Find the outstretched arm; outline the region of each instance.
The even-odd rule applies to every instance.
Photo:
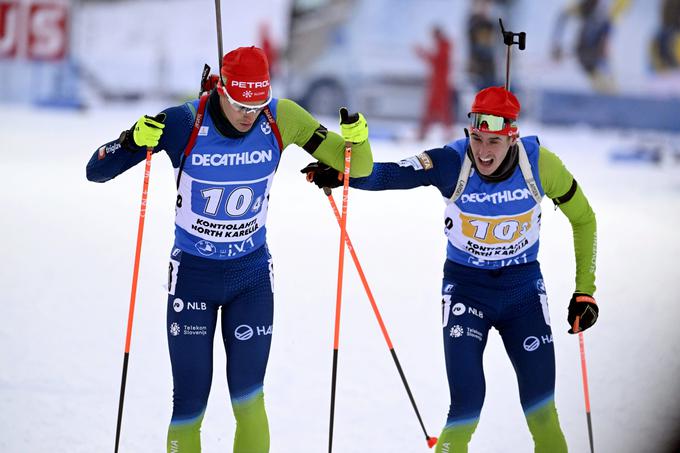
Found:
[[[374,191],[408,189],[423,186],[436,186],[444,196],[449,197],[452,193],[461,167],[459,155],[450,148],[444,147],[429,150],[415,156],[410,157],[397,162],[388,162],[374,163],[372,172],[370,176],[350,179],[350,186],[358,189]],[[308,178],[320,187],[336,187],[342,183],[336,170],[314,164],[310,164],[301,171],[308,174]]]

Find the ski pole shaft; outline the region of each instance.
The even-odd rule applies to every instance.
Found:
[[[406,378],[379,310],[357,255],[347,231],[345,231],[346,244],[354,263],[374,313],[390,352],[398,371],[409,398],[427,442],[430,448],[435,445],[437,441],[437,437],[430,437],[427,432]],[[330,189],[324,187],[324,191],[328,199],[339,225],[341,224],[341,217]]]
[[[145,217],[146,213],[148,186],[149,182],[151,160],[153,148],[147,147],[146,161],[145,168],[140,211],[138,225],[137,238],[133,271],[130,300],[127,324],[126,338],[120,390],[118,410],[114,453],[118,453],[121,428],[126,383],[134,313],[136,298],[138,277]]]
[[[350,168],[352,147],[350,142],[345,142],[344,165],[344,178],[343,189],[342,214],[340,224],[340,235],[337,284],[335,315],[334,334],[334,343],[332,372],[331,395],[329,426],[329,434],[328,453],[332,452],[334,421],[335,403],[335,396],[337,380],[338,353],[339,347],[340,323],[342,292],[343,275],[344,271],[344,255],[346,236],[346,225]]]
[[[578,332],[581,361],[582,376],[584,392],[585,405],[589,438],[590,449],[591,453],[594,453],[593,432],[591,418],[591,413],[589,395],[589,391],[587,371],[586,362],[584,342],[583,332]]]
[[[506,68],[505,89],[509,91],[510,83],[510,75],[511,53],[511,46],[507,46],[506,59]]]
[[[223,56],[223,41],[222,36],[221,13],[221,5],[220,0],[215,0],[216,22],[217,37],[218,53],[218,68],[221,75],[221,64]]]
[[[215,9],[217,38],[218,54],[218,72],[220,81],[222,85],[226,87],[222,74],[221,70],[222,66],[223,50],[222,25],[221,24],[221,4],[220,0],[215,0]]]

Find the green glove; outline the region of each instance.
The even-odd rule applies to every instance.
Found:
[[[163,122],[165,119],[165,114],[161,113],[154,118],[147,115],[142,116],[135,124],[133,127],[133,140],[136,145],[142,147],[153,147],[157,146],[165,125]]]
[[[364,117],[361,113],[357,113],[349,114],[347,108],[344,107],[340,109],[340,125],[343,138],[347,141],[355,144],[365,142],[368,138],[368,128],[367,123]]]

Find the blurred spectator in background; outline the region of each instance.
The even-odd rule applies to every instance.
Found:
[[[264,22],[260,24],[259,35],[260,47],[264,52],[268,60],[269,64],[271,78],[276,78],[279,74],[279,53],[272,39],[270,31],[269,23]]]
[[[497,85],[496,76],[496,68],[494,48],[494,44],[498,42],[498,37],[497,22],[491,19],[490,9],[492,2],[491,0],[473,0],[470,15],[467,21],[468,27],[467,31],[468,39],[468,65],[467,70],[470,76],[472,82],[478,90],[491,86]]]
[[[454,121],[451,101],[452,91],[449,85],[450,55],[452,46],[450,41],[439,26],[432,27],[432,33],[435,43],[434,49],[430,52],[419,46],[415,48],[417,55],[426,61],[430,68],[430,74],[427,83],[426,103],[421,118],[419,133],[419,140],[424,139],[430,126],[436,121],[440,121],[447,127],[447,133],[451,133]]]
[[[659,29],[653,38],[651,46],[651,51],[652,65],[655,71],[660,72],[675,69],[680,67],[680,0],[663,0],[661,8],[661,17]]]
[[[608,93],[615,91],[615,83],[609,66],[608,55],[608,44],[613,25],[630,4],[630,0],[582,0],[568,6],[559,15],[553,31],[552,57],[556,62],[563,58],[562,35],[568,18],[575,18],[580,20],[581,24],[574,49],[579,63],[590,79],[592,86],[596,91]]]

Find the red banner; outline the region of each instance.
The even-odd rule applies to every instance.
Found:
[[[13,58],[17,55],[18,49],[19,21],[19,15],[20,11],[18,2],[14,1],[10,1],[0,0],[0,59],[7,58]]]
[[[62,2],[42,1],[30,4],[28,19],[29,26],[28,29],[28,46],[27,51],[29,59],[38,60],[61,60],[65,58],[68,40],[68,5]]]
[[[31,60],[50,61],[58,61],[65,58],[68,46],[69,10],[69,3],[64,1],[39,0],[35,1],[0,0],[0,58],[19,58],[23,57]]]

